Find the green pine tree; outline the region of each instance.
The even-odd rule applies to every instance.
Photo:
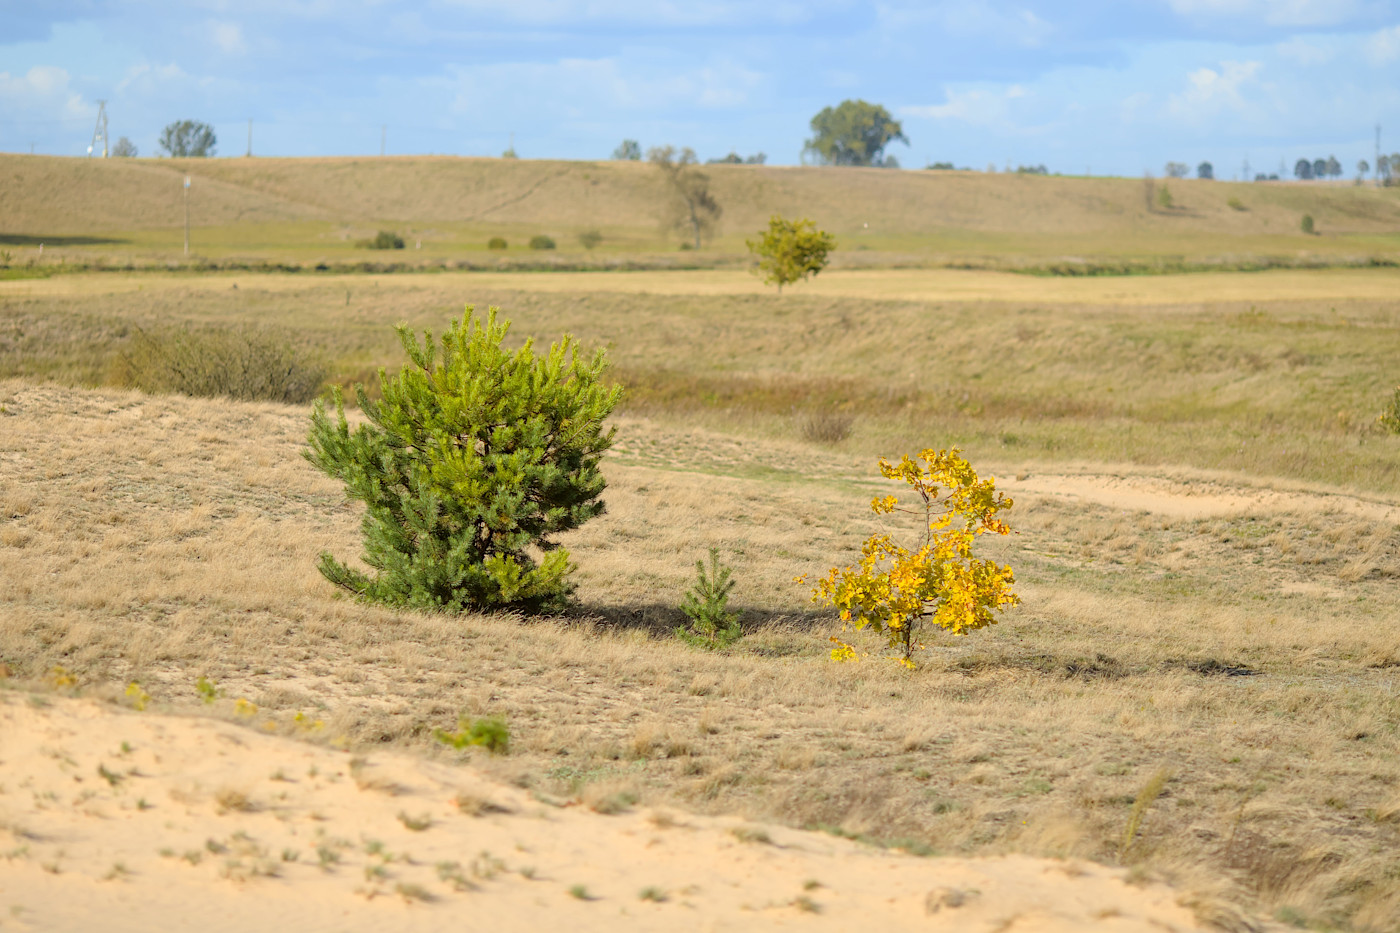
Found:
[[[379,370],[382,401],[374,402],[356,385],[356,397],[368,423],[349,429],[340,392],[335,391],[335,419],[316,403],[306,457],[323,472],[344,482],[348,497],[365,503],[363,560],[376,573],[366,574],[322,553],[320,570],[330,581],[364,599],[402,606],[453,612],[508,609],[535,612],[558,609],[571,594],[569,553],[551,539],[602,513],[605,483],[598,467],[615,434],[603,424],[620,399],[621,387],[604,387],[601,378],[607,367],[602,350],[586,361],[569,335],[538,357],[530,341],[512,354],[502,347],[510,325],[491,308],[484,326],[469,306],[436,348],[430,331],[421,345],[404,324],[396,329],[410,361],[396,377]]]

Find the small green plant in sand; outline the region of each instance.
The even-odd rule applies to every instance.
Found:
[[[912,654],[923,647],[918,638],[925,620],[957,636],[995,623],[994,613],[1020,602],[1010,588],[1014,581],[1012,568],[973,556],[978,537],[988,532],[1006,536],[1011,530],[997,515],[1012,507],[1013,501],[996,490],[994,477],[982,480],[958,449],[922,451],[917,461],[906,454],[897,464],[881,458],[878,469],[885,478],[904,480],[919,497],[912,508],[901,507],[896,496],[875,497],[870,506],[875,514],[905,513],[918,516],[922,534],[916,550],[897,544],[889,534],[875,533],[863,545],[861,562],[853,568],[833,568],[812,592],[813,602],[839,609],[844,629],[870,629],[887,636],[888,648],[898,651],[900,663],[912,668]],[[833,636],[835,660],[854,660],[859,656],[853,646]]]
[[[195,688],[203,703],[207,705],[211,705],[222,695],[222,691],[211,681],[206,677],[202,676],[195,682]]]
[[[562,607],[572,591],[570,554],[553,539],[602,513],[605,482],[598,465],[615,437],[603,424],[621,398],[621,387],[602,383],[607,364],[602,350],[585,360],[569,335],[538,356],[531,339],[513,353],[504,347],[510,324],[492,307],[483,323],[469,306],[436,346],[430,331],[421,345],[405,325],[396,330],[409,362],[396,377],[379,370],[381,400],[371,400],[361,385],[355,391],[365,422],[351,431],[340,392],[334,392],[335,417],[319,402],[313,411],[307,459],[325,473],[344,482],[348,497],[365,503],[363,559],[375,573],[370,575],[323,552],[319,569],[328,580],[362,599],[400,606],[456,613],[487,610],[545,611]]]
[[[709,551],[709,567],[708,572],[702,559],[696,561],[697,580],[684,597],[679,609],[691,621],[689,626],[678,626],[675,633],[678,638],[693,646],[711,649],[721,649],[729,646],[743,636],[739,613],[728,610],[729,595],[735,584],[731,577],[732,569],[719,563],[719,549],[711,547]]]
[[[459,719],[458,728],[454,733],[438,728],[433,734],[436,740],[455,749],[461,750],[470,746],[477,746],[485,748],[493,754],[507,754],[509,750],[509,729],[503,718],[497,717],[482,718],[473,721],[469,717],[463,716]]]
[[[139,682],[133,681],[128,684],[125,692],[125,696],[130,702],[132,707],[138,711],[144,711],[151,700],[150,694],[146,692]]]
[[[1152,804],[1158,799],[1173,775],[1173,770],[1165,766],[1154,773],[1138,792],[1132,806],[1119,849],[1119,862],[1126,860],[1136,841],[1143,821]]]

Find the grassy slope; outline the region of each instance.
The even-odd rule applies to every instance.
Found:
[[[194,223],[206,229],[196,243],[204,255],[353,256],[353,240],[391,225],[424,245],[411,259],[434,258],[481,250],[487,236],[497,231],[522,244],[531,232],[550,232],[569,250],[578,232],[595,227],[605,233],[603,252],[673,249],[657,228],[662,187],[653,169],[643,163],[434,158],[91,160],[5,155],[0,160],[0,242],[29,246],[32,238],[107,235],[121,244],[87,244],[110,252],[165,254],[179,248],[183,219],[180,182],[186,171],[195,178]],[[724,165],[706,167],[724,212],[718,249],[733,252],[774,212],[811,217],[839,236],[847,254],[869,249],[890,258],[1127,257],[1187,258],[1311,253],[1393,254],[1400,222],[1400,191],[1346,186],[1170,181],[1175,208],[1147,210],[1141,180]],[[1302,212],[1312,213],[1323,236],[1305,237],[1297,229]],[[1229,198],[1238,198],[1248,210],[1229,208]]]
[[[1016,568],[1025,604],[996,626],[963,639],[936,638],[917,672],[874,660],[845,667],[824,660],[831,619],[803,612],[805,591],[791,577],[849,561],[873,524],[865,507],[875,487],[867,459],[788,441],[755,442],[635,417],[622,419],[618,447],[607,463],[609,513],[568,538],[579,567],[580,612],[564,620],[453,618],[369,608],[339,598],[313,570],[320,549],[350,557],[359,551],[357,510],[301,458],[307,410],[0,382],[0,386],[0,661],[23,683],[38,683],[61,665],[91,694],[116,698],[134,678],[161,704],[202,708],[193,686],[201,675],[256,703],[273,727],[295,732],[294,714],[328,723],[323,739],[442,755],[430,732],[455,726],[458,714],[507,716],[513,753],[481,764],[522,786],[615,808],[630,799],[832,828],[945,852],[1074,854],[1166,874],[1182,885],[1311,924],[1387,932],[1400,904],[1393,854],[1400,845],[1397,678],[1395,501],[1371,517],[1377,503],[1302,495],[1269,499],[1230,478],[1120,471],[1114,481],[1148,483],[1174,508],[1145,511],[1127,498],[1101,503],[1023,488],[987,458],[1015,497],[1015,536],[991,545]],[[665,636],[682,620],[674,607],[707,545],[733,563],[750,634],[729,654],[698,653]],[[1164,766],[1174,776],[1125,844],[1136,794]],[[1213,512],[1201,501],[1227,492],[1245,504]]]

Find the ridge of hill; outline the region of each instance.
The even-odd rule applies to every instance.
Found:
[[[198,204],[196,226],[307,221],[478,224],[496,223],[654,229],[665,194],[661,180],[647,163],[440,157],[246,158],[181,160],[69,158],[0,154],[0,234],[72,234],[174,227],[183,222],[182,178],[191,175]],[[1171,191],[1173,208],[1150,207],[1143,180],[850,168],[708,165],[713,190],[724,211],[721,227],[726,235],[759,228],[773,212],[811,217],[838,235],[1021,234],[1182,234],[1223,235],[1296,234],[1301,213],[1312,213],[1319,228],[1333,234],[1393,234],[1400,230],[1400,190],[1348,185],[1158,180]]]

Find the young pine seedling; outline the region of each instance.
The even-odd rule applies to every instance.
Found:
[[[726,648],[743,636],[740,614],[728,609],[729,595],[735,584],[731,577],[733,569],[720,564],[718,548],[709,548],[709,565],[708,572],[702,559],[696,562],[697,581],[687,593],[678,609],[690,620],[690,626],[678,626],[675,633],[678,638],[695,647],[714,649]]]

